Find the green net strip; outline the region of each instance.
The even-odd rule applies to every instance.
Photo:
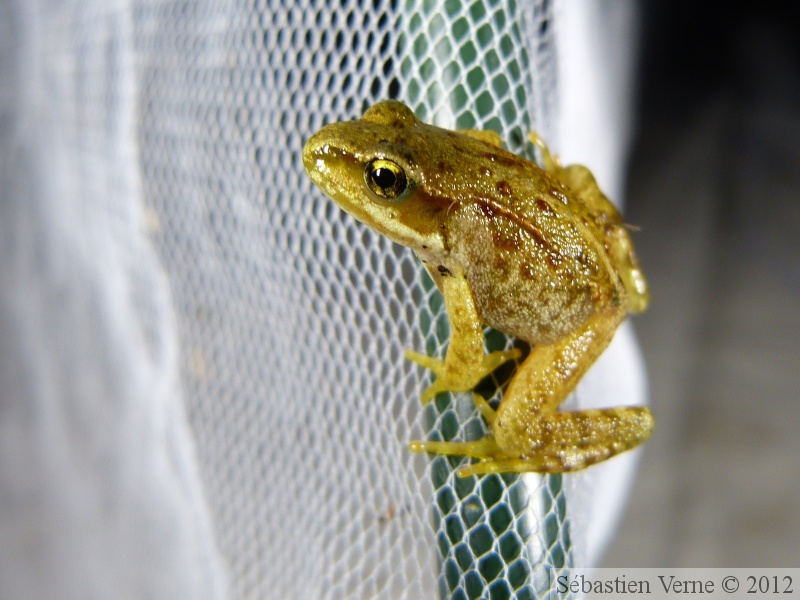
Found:
[[[423,121],[457,129],[491,129],[500,133],[507,147],[514,152],[532,157],[532,149],[525,144],[526,136],[531,127],[529,94],[532,90],[532,64],[521,26],[523,9],[515,0],[480,0],[468,3],[455,0],[407,0],[401,21],[400,95]],[[532,491],[518,475],[494,475],[465,478],[456,477],[455,470],[464,463],[464,458],[432,456],[431,477],[434,490],[433,519],[440,558],[439,590],[441,598],[549,598],[547,568],[567,569],[570,562],[570,541],[567,505],[560,475],[544,477],[539,487]],[[450,441],[481,439],[487,432],[486,425],[474,406],[470,394],[442,394],[425,409],[430,438]],[[427,294],[420,318],[426,337],[426,352],[442,357],[450,334],[442,299],[429,277],[420,266]],[[482,384],[477,391],[497,404],[502,387],[513,373],[514,365],[507,365]],[[488,330],[487,351],[508,348],[513,341],[497,331]]]

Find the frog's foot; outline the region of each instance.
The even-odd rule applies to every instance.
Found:
[[[473,368],[467,368],[463,365],[451,366],[445,361],[410,350],[406,350],[405,357],[423,367],[430,369],[436,375],[437,379],[423,391],[421,398],[423,405],[429,402],[440,392],[459,392],[472,390],[478,382],[491,373],[499,366],[507,361],[516,359],[521,356],[521,350],[516,349],[497,351],[484,356],[480,364]]]
[[[579,470],[637,446],[648,438],[652,431],[654,423],[652,415],[647,407],[622,407],[609,409],[556,413],[541,418],[532,430],[538,429],[541,434],[535,442],[523,441],[531,450],[528,455],[501,448],[492,435],[473,442],[413,442],[408,446],[411,451],[450,455],[460,455],[476,458],[480,461],[458,470],[458,476],[465,477],[482,474],[516,472],[560,473]],[[475,403],[481,408],[481,401],[476,398]]]
[[[493,436],[486,436],[479,440],[468,442],[413,441],[409,443],[408,447],[411,452],[420,453],[424,452],[433,454],[446,455],[465,456],[479,459],[483,461],[503,460],[509,458],[497,444]],[[478,465],[473,465],[458,470],[458,476],[465,477],[472,473],[461,474]]]
[[[531,469],[515,469],[514,467],[522,463],[527,465],[529,463],[517,456],[510,455],[501,449],[492,436],[487,436],[479,440],[468,442],[460,442],[412,441],[408,447],[410,451],[419,453],[424,452],[435,454],[446,455],[464,456],[479,459],[479,462],[460,468],[457,472],[458,477],[467,477],[482,474],[511,472]]]
[[[649,438],[654,426],[654,420],[649,408],[637,406],[553,413],[542,417],[526,429],[526,438],[505,437],[506,457],[479,463],[462,470],[468,475],[501,472],[517,472],[560,473],[580,470],[635,447]],[[510,442],[518,449],[512,451],[508,447]]]

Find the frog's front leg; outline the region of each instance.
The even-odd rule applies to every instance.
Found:
[[[496,369],[502,363],[519,357],[521,353],[518,349],[492,352],[488,355],[484,354],[484,342],[483,325],[478,314],[473,296],[464,272],[459,269],[434,269],[426,265],[441,291],[450,323],[451,334],[448,348],[444,361],[410,350],[406,350],[406,358],[434,372],[437,378],[433,383],[424,390],[421,399],[424,404],[428,402],[438,393],[468,391],[474,388],[477,383]]]

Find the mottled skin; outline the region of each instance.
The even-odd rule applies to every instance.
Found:
[[[444,361],[407,350],[407,357],[434,372],[438,379],[422,394],[423,403],[443,391],[468,391],[503,362],[520,356],[516,350],[484,354],[483,323],[531,343],[533,349],[514,375],[496,412],[476,393],[475,402],[491,426],[493,434],[475,442],[411,442],[411,451],[472,456],[481,461],[459,471],[459,475],[499,472],[561,472],[580,469],[638,445],[650,435],[654,418],[645,406],[557,413],[557,408],[612,339],[615,330],[628,312],[642,311],[648,303],[647,288],[626,229],[616,209],[602,193],[587,168],[576,165],[562,167],[533,133],[530,140],[542,150],[544,168],[500,148],[499,136],[492,132],[453,132],[420,122],[406,106],[393,100],[377,103],[358,121],[329,124],[309,139],[302,154],[310,179],[348,213],[389,238],[414,250],[441,290],[451,325],[450,343]]]

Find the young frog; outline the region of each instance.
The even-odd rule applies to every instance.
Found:
[[[587,168],[578,165],[562,166],[534,133],[529,138],[542,152],[544,168],[500,148],[499,134],[488,131],[454,132],[423,123],[401,102],[386,100],[375,105],[358,121],[329,124],[311,137],[303,149],[303,162],[311,180],[343,209],[363,223],[416,252],[443,295],[451,327],[451,337],[444,361],[408,350],[405,357],[433,371],[437,378],[422,394],[423,404],[441,392],[470,391],[499,365],[520,355],[517,349],[484,354],[483,324],[531,343],[532,349],[515,373],[496,412],[478,393],[473,395],[493,434],[472,442],[413,441],[408,447],[413,451],[473,457],[480,460],[459,471],[459,475],[511,472],[563,472],[581,469],[636,446],[649,437],[655,421],[646,406],[560,412],[556,410],[609,343],[626,313],[644,311],[649,295],[626,226]]]

